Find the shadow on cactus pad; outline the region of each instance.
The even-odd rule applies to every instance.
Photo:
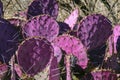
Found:
[[[107,46],[105,44],[93,50],[88,52],[88,58],[89,56],[91,66],[96,67],[99,65],[101,65],[103,61],[105,54],[106,48]]]
[[[61,35],[65,33],[67,33],[71,30],[68,24],[67,24],[63,22],[58,22],[59,28],[59,35]]]
[[[15,54],[16,49],[17,51],[18,42],[19,44],[19,39],[21,39],[20,35],[21,37],[20,30],[8,22],[7,20],[0,18],[0,61],[7,63],[8,63],[11,58],[13,54]]]
[[[117,54],[115,54],[110,57],[108,57],[107,61],[104,61],[104,63],[102,67],[104,68],[102,69],[111,69],[117,73],[120,73],[120,62],[119,64],[120,60],[120,56],[119,58]]]

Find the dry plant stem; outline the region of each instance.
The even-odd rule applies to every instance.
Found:
[[[73,80],[71,79],[71,75],[70,62],[70,55],[66,55],[65,57],[66,61],[65,59],[66,64],[65,62],[66,66],[66,70],[67,74],[66,73],[67,77],[66,75],[66,80]]]

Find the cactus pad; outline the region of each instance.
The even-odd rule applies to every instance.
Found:
[[[116,73],[120,73],[120,65],[119,61],[120,63],[120,58],[117,54],[113,54],[113,55],[107,58],[107,60],[105,60],[103,66],[101,66],[105,69],[110,69],[116,72]]]
[[[17,50],[18,42],[19,44],[20,34],[19,29],[10,24],[7,20],[0,18],[0,61],[7,63],[9,62],[12,56],[15,52]]]
[[[17,52],[17,59],[19,64],[28,75],[32,76],[43,70],[49,63],[53,55],[54,51],[52,46],[49,41],[44,38],[37,37],[39,38],[31,38],[24,41],[23,41],[19,47],[18,51]]]
[[[8,71],[8,65],[4,64],[1,64],[0,67],[0,79],[1,79],[5,76],[7,71]]]
[[[88,51],[88,56],[90,60],[89,60],[93,67],[97,67],[97,66],[101,65],[104,59],[106,51],[106,46],[107,48],[106,44],[105,44],[101,46],[94,49],[95,50]]]
[[[71,55],[72,54],[76,57],[78,58],[78,64],[81,65],[82,68],[86,68],[87,66],[86,67],[88,60],[87,56],[86,51],[83,45],[80,41],[80,40],[75,37],[65,34],[63,35],[62,35],[58,37],[54,40],[55,45],[59,46],[60,48],[66,52],[66,53]]]
[[[113,42],[114,46],[114,53],[117,53],[117,46],[120,46],[120,44],[116,44],[118,43],[117,42],[119,43],[119,41],[118,41],[120,36],[120,25],[116,25],[113,29],[113,38],[114,44]]]
[[[42,16],[37,16],[28,21],[23,28],[23,35],[24,33],[26,37],[41,36],[49,40],[50,41],[51,41],[58,35],[59,31],[59,26],[55,20],[51,17],[47,15],[40,15]]]
[[[87,49],[87,50],[91,50],[104,44],[112,33],[112,25],[110,21],[111,20],[108,20],[105,16],[98,14],[93,14],[86,17],[86,18],[81,21],[78,25],[79,29],[78,27],[78,31],[77,35],[80,39]]]
[[[27,17],[28,19],[34,16],[40,15],[43,14],[47,14],[51,16],[55,19],[57,18],[58,12],[58,4],[56,0],[33,0],[33,2],[28,6]]]
[[[79,18],[79,13],[78,9],[76,9],[68,16],[70,17],[66,18],[64,22],[70,26],[70,27],[72,31],[74,27],[77,22],[78,16]]]

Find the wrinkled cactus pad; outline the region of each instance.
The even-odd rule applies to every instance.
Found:
[[[68,24],[67,24],[63,22],[58,22],[59,26],[59,35],[61,35],[67,33],[71,30]]]
[[[110,21],[111,20],[109,20],[104,16],[100,14],[94,14],[90,15],[83,19],[78,25],[79,29],[78,27],[78,31],[77,35],[80,39],[84,45],[87,49],[87,50],[91,50],[99,46],[100,46],[106,42],[109,37],[112,33],[112,25]]]
[[[14,26],[7,21],[7,20],[0,18],[0,61],[7,63],[9,62],[12,56],[15,52],[17,49],[18,44],[19,42],[20,37],[21,39],[19,29]]]
[[[33,0],[33,2],[28,6],[27,17],[28,19],[34,16],[40,15],[43,14],[47,14],[51,16],[55,19],[57,18],[58,12],[58,8],[59,10],[58,4],[56,0]]]
[[[77,22],[79,15],[79,10],[77,8],[67,17],[69,18],[66,18],[64,22],[70,26],[70,27],[72,31],[74,27]]]
[[[41,36],[49,40],[50,41],[52,41],[59,33],[59,26],[55,20],[51,17],[47,15],[40,15],[42,16],[37,16],[33,18],[26,23],[23,28],[23,33],[26,37]]]
[[[100,70],[92,72],[91,72],[94,78],[94,80],[117,80],[117,75],[114,73],[108,70]]]
[[[81,65],[82,68],[86,68],[88,66],[86,66],[88,62],[88,60],[87,56],[86,51],[83,45],[79,39],[75,37],[71,36],[67,34],[63,34],[65,35],[62,35],[58,37],[54,40],[54,44],[58,46],[68,54],[72,55],[70,54],[72,54],[76,57],[78,58],[78,64]]]
[[[34,38],[26,39],[26,40],[22,42],[17,51],[17,57],[18,63],[28,75],[32,76],[36,74],[41,71],[49,64],[54,52],[53,48],[49,41],[44,38],[36,37]]]

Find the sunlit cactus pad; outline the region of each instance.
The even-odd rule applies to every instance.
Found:
[[[28,19],[34,16],[36,16],[42,14],[46,14],[50,15],[55,19],[56,19],[58,14],[58,11],[59,7],[58,9],[58,4],[56,0],[33,0],[33,2],[28,6],[27,17]]]
[[[18,39],[19,41],[20,37],[19,29],[18,29],[7,21],[7,20],[0,18],[0,61],[7,63],[8,63],[12,56],[14,54],[17,49],[18,43]]]
[[[120,47],[119,49],[120,43],[120,38],[119,40],[120,36],[120,25],[116,25],[115,27],[114,25],[113,32],[113,42],[114,46],[113,50],[114,48],[114,53],[120,52]]]
[[[67,34],[63,34],[65,35],[62,35],[58,37],[54,40],[55,45],[59,46],[60,48],[66,52],[66,54],[67,54],[71,55],[72,54],[78,58],[78,64],[81,65],[82,68],[86,68],[88,66],[86,66],[88,62],[88,60],[85,48],[84,47],[80,40],[78,38],[71,36]]]
[[[108,38],[112,33],[112,25],[110,21],[111,20],[106,19],[108,18],[100,14],[93,14],[91,15],[90,15],[83,19],[78,25],[79,29],[78,28],[78,32],[77,34],[80,39],[87,49],[87,50],[91,50],[99,46],[100,46],[105,43]]]
[[[44,37],[50,41],[51,41],[58,35],[59,31],[59,26],[55,20],[51,17],[47,15],[40,15],[42,16],[37,16],[28,21],[23,28],[23,33],[24,33],[26,37],[40,36]]]
[[[44,38],[37,37],[39,38],[31,38],[24,41],[22,43],[19,47],[19,49],[17,51],[17,57],[18,63],[28,75],[32,76],[36,74],[41,71],[49,64],[54,52],[53,48],[49,41]]]

